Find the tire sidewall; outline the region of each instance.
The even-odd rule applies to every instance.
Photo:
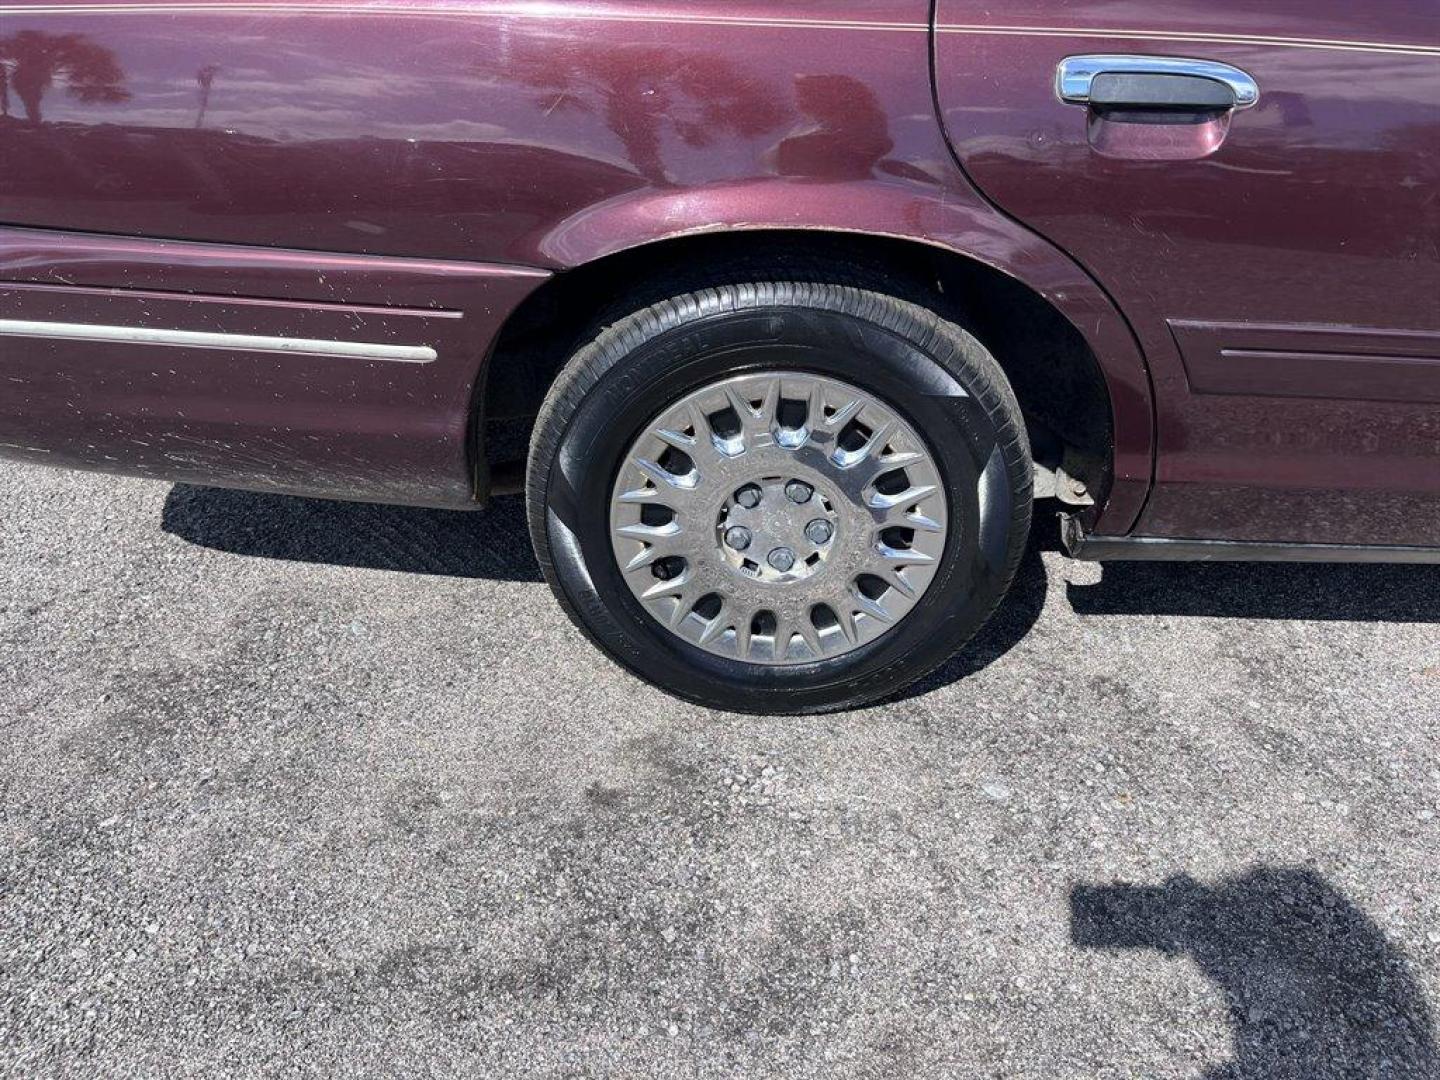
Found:
[[[697,702],[752,711],[817,711],[884,694],[946,660],[985,621],[1007,586],[1024,537],[1014,535],[1015,463],[1003,460],[1007,436],[985,405],[981,374],[965,355],[977,343],[924,333],[928,326],[893,328],[840,309],[769,302],[715,310],[670,310],[643,333],[610,335],[594,343],[610,361],[579,401],[555,444],[545,494],[547,561],[561,593],[590,635],[640,675]],[[831,658],[790,666],[762,665],[728,659],[693,645],[661,625],[631,593],[613,552],[609,520],[613,486],[624,456],[646,425],[684,396],[717,380],[766,370],[810,372],[854,384],[898,412],[925,441],[942,478],[948,505],[948,530],[941,564],[921,599],[897,625],[863,646]],[[1005,482],[993,483],[998,463]]]

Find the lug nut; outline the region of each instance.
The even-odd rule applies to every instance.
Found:
[[[794,553],[787,548],[775,548],[769,553],[767,561],[771,567],[778,571],[783,572],[789,571],[795,563]]]
[[[813,488],[808,484],[798,480],[792,480],[785,485],[785,493],[790,500],[798,504],[802,504],[810,500],[813,494]]]
[[[760,489],[754,485],[747,485],[737,491],[735,497],[737,504],[751,510],[760,504],[762,496]]]
[[[742,526],[732,526],[725,531],[724,538],[725,543],[734,550],[741,551],[747,550],[752,541],[752,536],[749,530]]]
[[[828,519],[815,519],[806,524],[805,534],[810,541],[818,545],[827,543],[833,536],[833,525]]]

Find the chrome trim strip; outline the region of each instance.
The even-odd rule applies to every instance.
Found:
[[[440,4],[422,9],[401,3],[263,3],[245,2],[173,3],[147,3],[107,4],[62,3],[27,6],[0,5],[0,14],[20,13],[110,15],[148,14],[341,15],[345,16],[392,15],[439,18],[472,17],[559,22],[606,22],[656,24],[676,24],[754,28],[864,30],[888,32],[929,33],[930,24],[856,19],[819,19],[799,17],[663,14],[617,11],[558,10],[554,5],[531,7],[498,6],[482,10],[466,4]]]
[[[1393,55],[1440,56],[1440,45],[1336,39],[1289,38],[1259,35],[1246,35],[1177,30],[1112,29],[1093,27],[1059,27],[944,24],[937,26],[938,33],[990,36],[1055,37],[1147,41],[1160,44],[1177,43],[1313,49],[1380,53]]]
[[[492,18],[584,22],[621,22],[707,25],[723,27],[928,33],[932,27],[925,23],[830,19],[668,14],[617,11],[555,10],[552,5],[523,6],[500,4],[484,8],[465,4],[444,4],[423,8],[382,0],[369,3],[256,2],[249,0],[203,3],[157,0],[146,3],[39,3],[28,5],[0,4],[0,16],[21,15],[286,15],[378,16],[400,14],[416,17],[446,18],[480,16]],[[940,34],[1109,38],[1108,39],[1337,50],[1440,57],[1440,45],[1340,39],[1302,38],[1178,30],[1146,30],[1131,28],[1027,26],[989,24],[939,24],[934,29]]]
[[[1348,545],[1179,539],[1147,537],[1118,537],[1086,535],[1072,517],[1066,521],[1063,531],[1065,549],[1072,558],[1090,561],[1288,562],[1335,563],[1440,564],[1440,548],[1392,545]]]
[[[1169,56],[1155,56],[1120,54],[1100,54],[1067,57],[1061,61],[1056,70],[1056,93],[1062,102],[1073,104],[1089,104],[1093,80],[1103,74],[1179,75],[1208,79],[1228,86],[1235,96],[1234,110],[1243,110],[1254,106],[1259,100],[1260,92],[1256,80],[1246,72],[1230,65],[1213,61]]]
[[[438,354],[433,347],[422,345],[398,345],[169,329],[8,319],[0,319],[0,336],[8,336],[245,351],[349,358],[420,364],[434,362]]]

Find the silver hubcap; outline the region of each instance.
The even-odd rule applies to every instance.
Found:
[[[947,505],[935,460],[917,433],[895,410],[862,390],[834,379],[794,371],[729,378],[699,389],[656,418],[629,447],[612,492],[611,527],[614,554],[632,592],[663,626],[686,640],[719,655],[761,664],[798,664],[842,654],[877,638],[895,626],[918,603],[938,569],[947,531]]]

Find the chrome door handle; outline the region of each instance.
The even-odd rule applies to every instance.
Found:
[[[1256,79],[1240,69],[1220,62],[1164,56],[1120,55],[1086,55],[1064,58],[1056,71],[1056,93],[1062,102],[1102,108],[1149,108],[1182,111],[1215,111],[1248,109],[1258,103],[1260,92]]]

